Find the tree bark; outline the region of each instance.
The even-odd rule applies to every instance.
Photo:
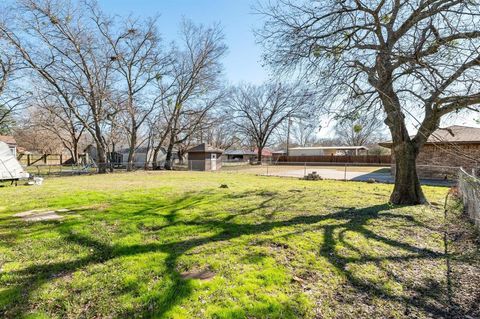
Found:
[[[158,165],[158,156],[161,148],[161,144],[160,144],[156,146],[158,147],[153,148],[155,149],[154,150],[152,161],[152,169],[154,170],[158,170],[160,169],[160,165]]]
[[[134,161],[135,149],[137,141],[137,133],[135,128],[133,128],[130,140],[129,151],[127,161],[127,171],[132,171],[134,166]]]
[[[164,168],[167,170],[172,170],[173,167],[172,162],[173,148],[174,144],[172,138],[170,141],[167,149],[165,163]]]
[[[108,163],[106,151],[104,147],[101,143],[97,142],[96,141],[97,153],[97,157],[98,173],[103,174],[107,173],[107,161]]]
[[[72,158],[75,165],[77,165],[79,162],[79,157],[78,146],[79,142],[78,140],[74,140],[73,143],[73,151]]]
[[[414,142],[405,141],[394,146],[392,150],[394,152],[395,162],[395,183],[393,191],[390,198],[390,202],[397,205],[414,205],[427,203],[425,197],[421,188],[416,168],[416,159],[418,154],[418,150],[415,146]]]
[[[103,142],[103,137],[101,129],[99,123],[98,119],[95,123],[95,139],[97,151],[97,157],[98,173],[103,174],[107,173],[107,167],[108,161],[107,148]]]
[[[177,154],[179,158],[179,164],[182,165],[183,165],[184,162],[183,157],[183,153],[180,149],[179,151],[178,149]]]
[[[262,161],[262,155],[263,147],[257,147],[257,164],[260,165],[261,165]]]

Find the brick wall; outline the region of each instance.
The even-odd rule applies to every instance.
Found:
[[[474,169],[479,169],[480,159],[480,144],[457,144],[453,145],[449,144],[445,144],[431,145],[429,144],[424,146],[417,159],[417,172],[420,178],[454,179],[457,175],[459,167],[463,167],[467,172],[471,172]],[[395,168],[395,160],[392,155],[392,174],[394,174]],[[471,159],[466,158],[464,154],[468,155]],[[472,159],[478,159],[477,163]]]

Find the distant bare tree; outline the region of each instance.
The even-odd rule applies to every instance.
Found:
[[[139,130],[157,105],[158,101],[153,92],[153,84],[162,77],[170,63],[170,56],[161,51],[160,38],[156,25],[157,19],[141,20],[130,18],[119,25],[115,19],[109,19],[98,14],[95,18],[96,24],[109,46],[112,54],[110,58],[113,62],[113,67],[119,77],[118,88],[122,97],[119,107],[121,108],[119,125],[123,127],[128,136],[129,150],[127,162],[127,170],[132,171],[134,156],[139,140]]]
[[[19,112],[25,104],[26,99],[30,96],[30,91],[25,92],[16,83],[20,75],[21,63],[19,63],[18,54],[13,49],[9,43],[3,40],[0,35],[0,134],[6,134],[10,132],[15,122],[13,117],[18,110]]]
[[[106,173],[108,160],[108,147],[103,133],[110,113],[108,100],[110,96],[112,65],[114,61],[110,59],[112,53],[107,44],[102,38],[96,28],[92,26],[91,19],[95,14],[97,7],[88,5],[82,4],[75,5],[68,1],[44,0],[23,0],[17,4],[17,22],[8,26],[4,23],[0,24],[0,34],[14,46],[23,59],[25,65],[34,70],[44,84],[49,85],[62,100],[62,103],[68,107],[94,139],[98,154],[98,165],[100,173]]]
[[[207,28],[203,26],[198,26],[188,21],[184,21],[181,29],[182,39],[182,49],[175,49],[171,73],[160,80],[159,87],[161,106],[159,114],[165,126],[155,150],[153,162],[156,163],[158,151],[165,142],[167,151],[165,165],[165,169],[171,169],[173,150],[176,144],[183,143],[200,125],[211,109],[217,106],[222,97],[218,90],[220,86],[219,81],[222,69],[221,59],[225,54],[227,49],[225,45],[221,28],[217,25]]]
[[[300,146],[304,147],[311,146],[317,142],[318,140],[317,132],[318,134],[318,129],[314,123],[310,123],[302,121],[292,123],[291,128],[291,134],[293,142],[298,144]]]
[[[385,125],[381,117],[380,117],[375,113],[368,113],[348,118],[340,118],[336,124],[335,129],[336,136],[338,137],[343,144],[351,146],[363,146],[370,143],[377,142]]]
[[[198,143],[206,143],[215,147],[221,149],[225,150],[235,146],[239,147],[238,143],[240,139],[237,135],[238,135],[232,124],[230,120],[231,119],[230,115],[220,111],[212,115],[207,121],[210,125],[204,125],[200,131],[196,134],[196,138]]]
[[[439,126],[441,118],[453,112],[469,109],[478,111],[480,102],[480,80],[478,73],[480,66],[480,7],[477,1],[439,0],[401,0],[389,1],[367,0],[343,0],[307,1],[279,0],[266,2],[257,8],[266,18],[264,28],[259,31],[260,42],[266,46],[265,59],[276,71],[297,74],[306,81],[316,82],[324,97],[325,103],[335,106],[344,105],[345,113],[361,110],[383,109],[393,142],[393,152],[396,162],[395,184],[390,200],[394,204],[417,204],[425,202],[416,169],[416,158],[428,138]],[[407,129],[407,115],[418,124],[418,132],[412,136]]]
[[[29,116],[29,123],[39,129],[42,129],[48,131],[60,141],[66,150],[70,153],[73,163],[77,164],[79,162],[80,144],[83,137],[84,137],[85,127],[78,119],[70,108],[63,104],[63,100],[56,95],[47,93],[36,97],[34,106],[30,109]]]
[[[265,84],[260,86],[248,85],[244,85],[233,89],[227,104],[227,112],[231,116],[234,127],[247,139],[254,141],[258,153],[257,158],[258,163],[261,163],[263,150],[269,141],[272,135],[279,125],[291,117],[300,117],[304,116],[310,112],[315,103],[315,95],[307,89],[302,88],[297,85],[284,85],[279,83],[277,84]]]
[[[37,152],[41,154],[61,154],[64,149],[62,142],[57,138],[56,134],[37,126],[36,124],[29,121],[20,121],[15,128],[13,132],[16,142],[20,145],[27,150],[31,152]],[[27,114],[31,110],[26,110]]]

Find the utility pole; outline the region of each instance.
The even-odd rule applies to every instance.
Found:
[[[290,132],[291,122],[291,118],[292,117],[288,116],[287,134],[286,149],[286,155],[288,158],[289,154],[289,148]]]

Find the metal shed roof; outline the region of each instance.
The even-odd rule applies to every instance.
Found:
[[[202,143],[188,150],[187,153],[223,153],[223,150],[216,148],[208,144],[204,143]]]

